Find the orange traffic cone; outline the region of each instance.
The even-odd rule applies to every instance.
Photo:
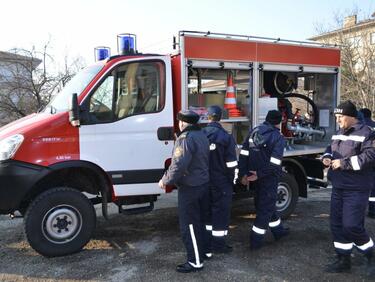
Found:
[[[236,103],[236,99],[234,91],[233,78],[232,72],[230,70],[227,75],[227,86],[226,95],[224,103],[224,108],[227,109],[230,118],[231,117],[239,117],[243,115],[241,111],[237,109]]]

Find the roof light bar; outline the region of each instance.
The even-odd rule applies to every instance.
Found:
[[[99,46],[100,47],[95,47],[94,50],[95,61],[98,61],[106,59],[110,57],[110,49],[109,47]]]
[[[122,34],[117,35],[117,41],[118,53],[121,55],[130,55],[135,54],[137,53],[136,48],[136,34],[124,33]]]

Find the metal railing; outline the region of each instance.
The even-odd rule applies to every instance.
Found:
[[[190,35],[200,35],[206,37],[220,38],[227,39],[236,39],[245,40],[252,41],[250,40],[258,41],[262,41],[276,43],[290,43],[298,45],[309,46],[314,46],[334,48],[339,48],[340,46],[341,45],[333,44],[328,44],[319,42],[291,40],[279,38],[264,37],[247,35],[239,35],[233,34],[219,33],[207,31],[208,32],[181,30],[183,31],[179,31],[179,36]]]

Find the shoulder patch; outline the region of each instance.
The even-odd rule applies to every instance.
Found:
[[[188,132],[186,132],[182,133],[179,137],[180,138],[186,138],[188,134]]]
[[[216,149],[216,144],[215,143],[211,143],[209,147],[210,149],[210,151],[212,151]]]
[[[178,146],[177,146],[174,151],[173,157],[174,156],[175,158],[179,158],[182,154],[183,150],[182,147]]]

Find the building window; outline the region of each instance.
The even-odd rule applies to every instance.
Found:
[[[370,60],[369,63],[369,68],[371,73],[375,73],[375,60]]]
[[[375,32],[373,32],[372,34],[371,32],[370,39],[371,44],[375,44]]]
[[[362,36],[356,36],[348,38],[348,44],[350,48],[354,48],[363,47],[363,41],[361,37]]]

